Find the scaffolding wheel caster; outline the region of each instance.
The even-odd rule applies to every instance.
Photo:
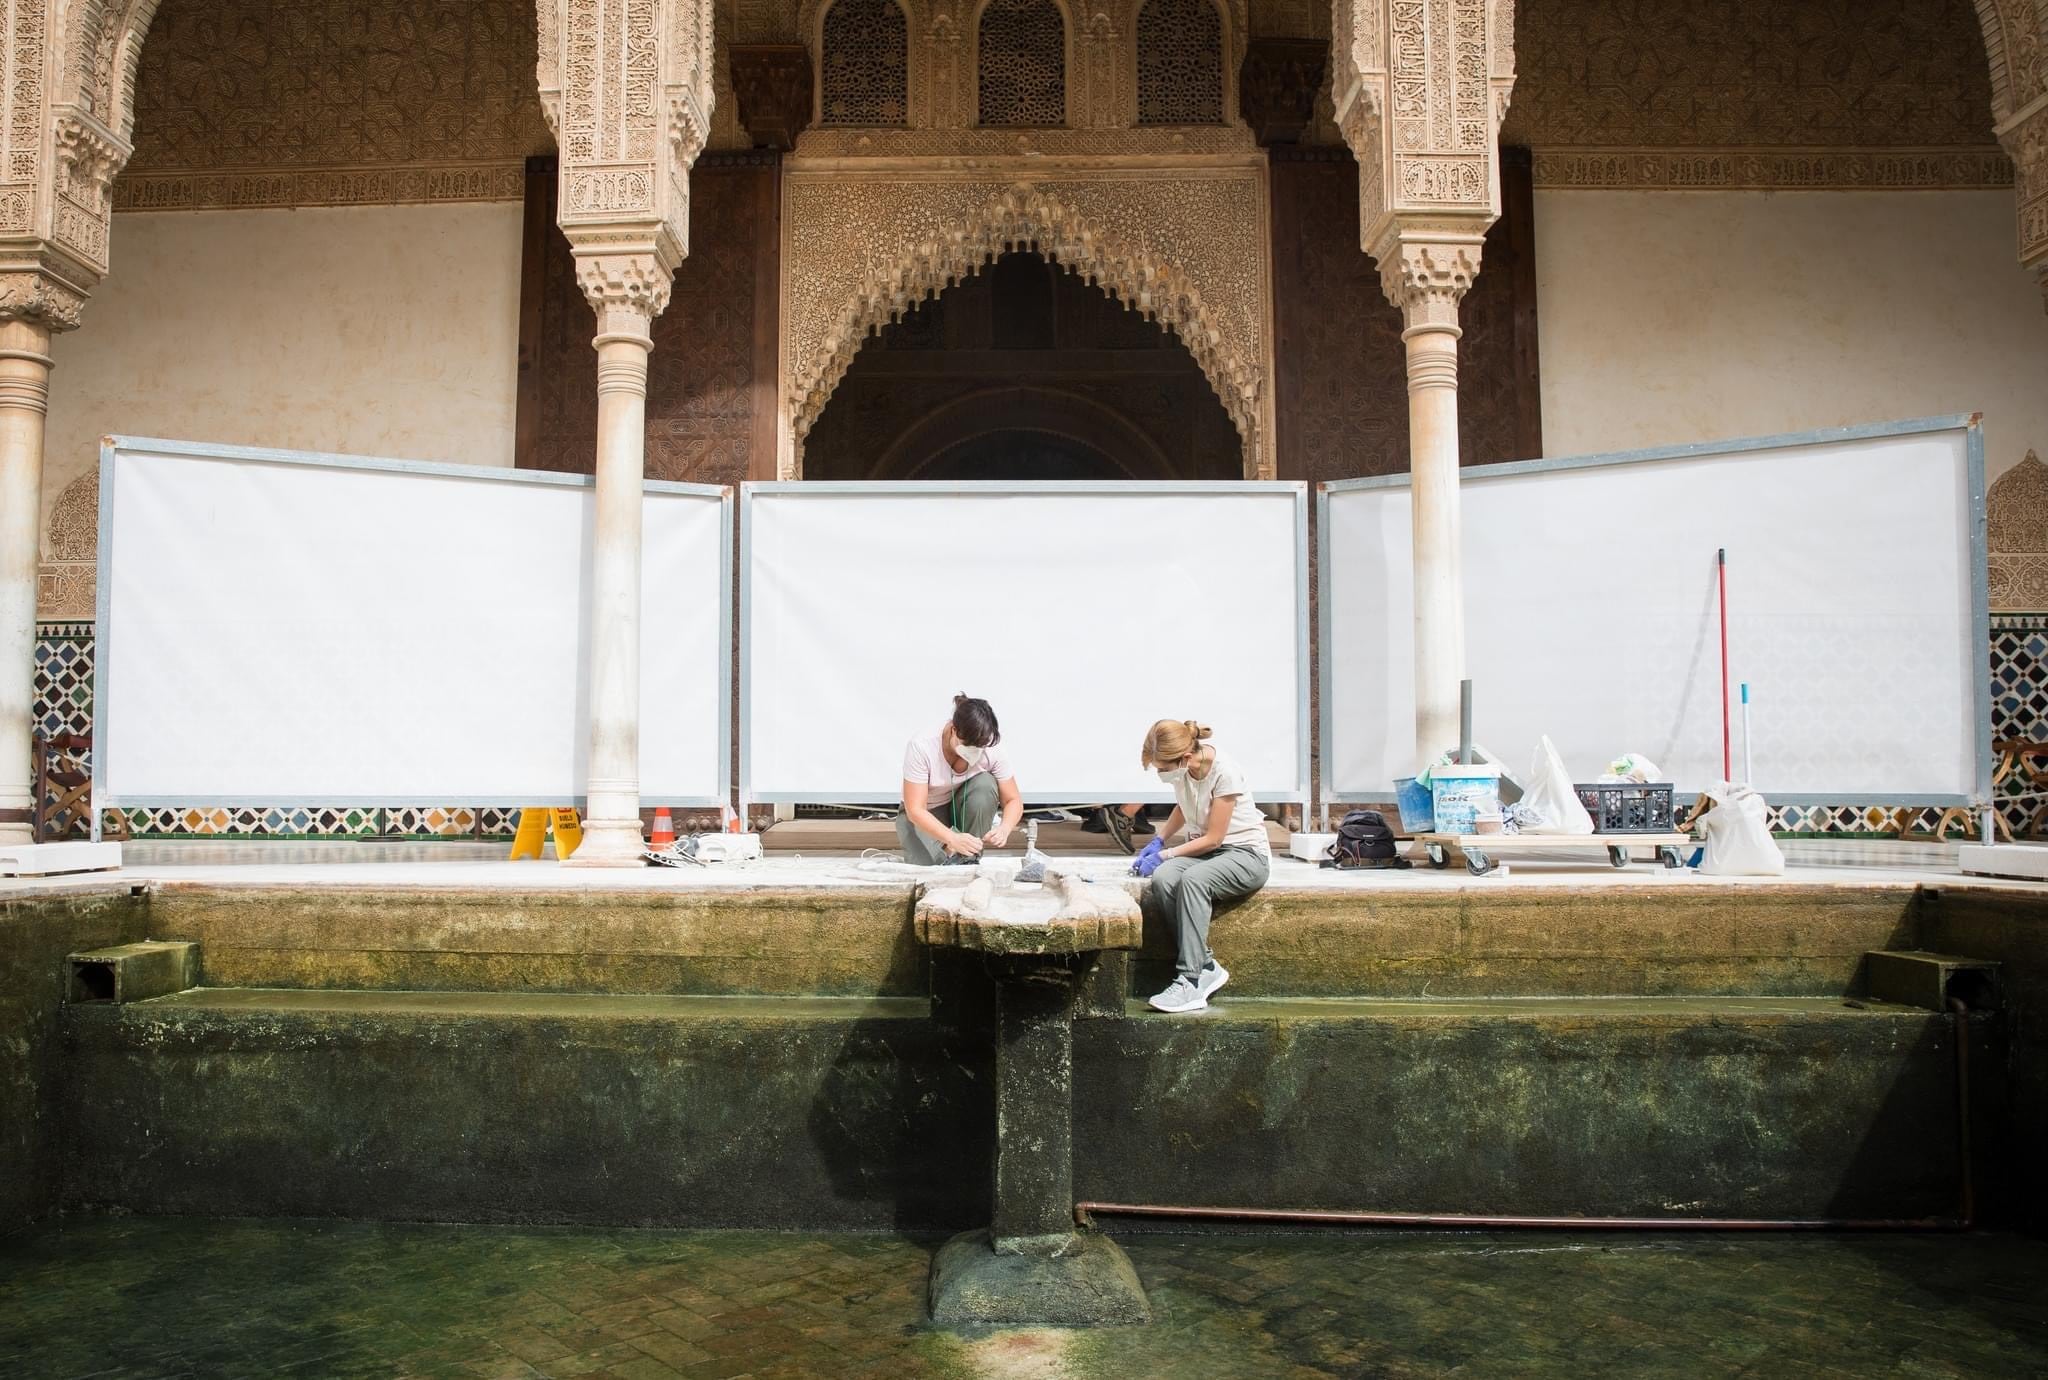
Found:
[[[1679,849],[1667,846],[1658,848],[1658,859],[1666,869],[1679,869],[1682,865],[1682,857]]]
[[[1443,845],[1435,843],[1427,843],[1425,847],[1426,857],[1433,868],[1441,869],[1447,867],[1449,860],[1449,855],[1447,850]]]
[[[1630,862],[1630,858],[1627,848],[1622,846],[1609,846],[1608,855],[1613,868],[1622,869],[1628,867]]]
[[[1482,852],[1467,849],[1465,853],[1465,859],[1468,872],[1475,877],[1484,876],[1495,866]]]

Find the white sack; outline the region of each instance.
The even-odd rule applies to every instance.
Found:
[[[1702,874],[1730,876],[1774,876],[1784,874],[1784,854],[1768,830],[1768,807],[1763,797],[1748,787],[1720,781],[1706,792],[1715,805],[1699,821],[1703,832],[1705,856],[1698,870]]]
[[[1594,832],[1594,821],[1579,799],[1572,780],[1550,738],[1545,734],[1540,741],[1530,775],[1530,784],[1521,801],[1523,809],[1540,814],[1544,820],[1543,831],[1567,834],[1590,834]]]

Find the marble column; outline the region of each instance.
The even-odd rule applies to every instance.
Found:
[[[1460,684],[1465,674],[1465,632],[1459,476],[1458,376],[1459,306],[1479,268],[1479,235],[1416,240],[1403,235],[1378,255],[1387,297],[1403,311],[1409,405],[1414,603],[1414,667],[1418,766],[1459,742]]]
[[[0,795],[0,845],[31,841],[33,671],[38,572],[40,557],[40,489],[50,367],[48,326],[32,319],[0,318],[0,669]]]
[[[1425,302],[1406,306],[1404,335],[1409,403],[1414,614],[1414,679],[1418,755],[1426,759],[1459,741],[1460,683],[1464,675],[1464,645],[1457,378],[1459,329],[1456,303]]]
[[[640,867],[644,844],[640,821],[639,770],[641,546],[646,396],[653,313],[645,303],[598,306],[598,401],[589,665],[589,724],[586,816],[582,844],[567,862],[569,866]]]

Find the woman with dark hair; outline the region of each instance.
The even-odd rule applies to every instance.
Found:
[[[997,750],[1002,736],[994,712],[986,700],[956,694],[951,719],[935,733],[912,739],[906,748],[902,787],[903,809],[894,822],[906,861],[920,866],[972,861],[987,847],[1002,848],[1023,816],[1021,793],[1006,757]]]

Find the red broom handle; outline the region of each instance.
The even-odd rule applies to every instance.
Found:
[[[1726,551],[1723,547],[1717,553],[1717,573],[1719,593],[1721,695],[1723,753],[1723,781],[1732,780],[1728,655],[1726,571]]]

